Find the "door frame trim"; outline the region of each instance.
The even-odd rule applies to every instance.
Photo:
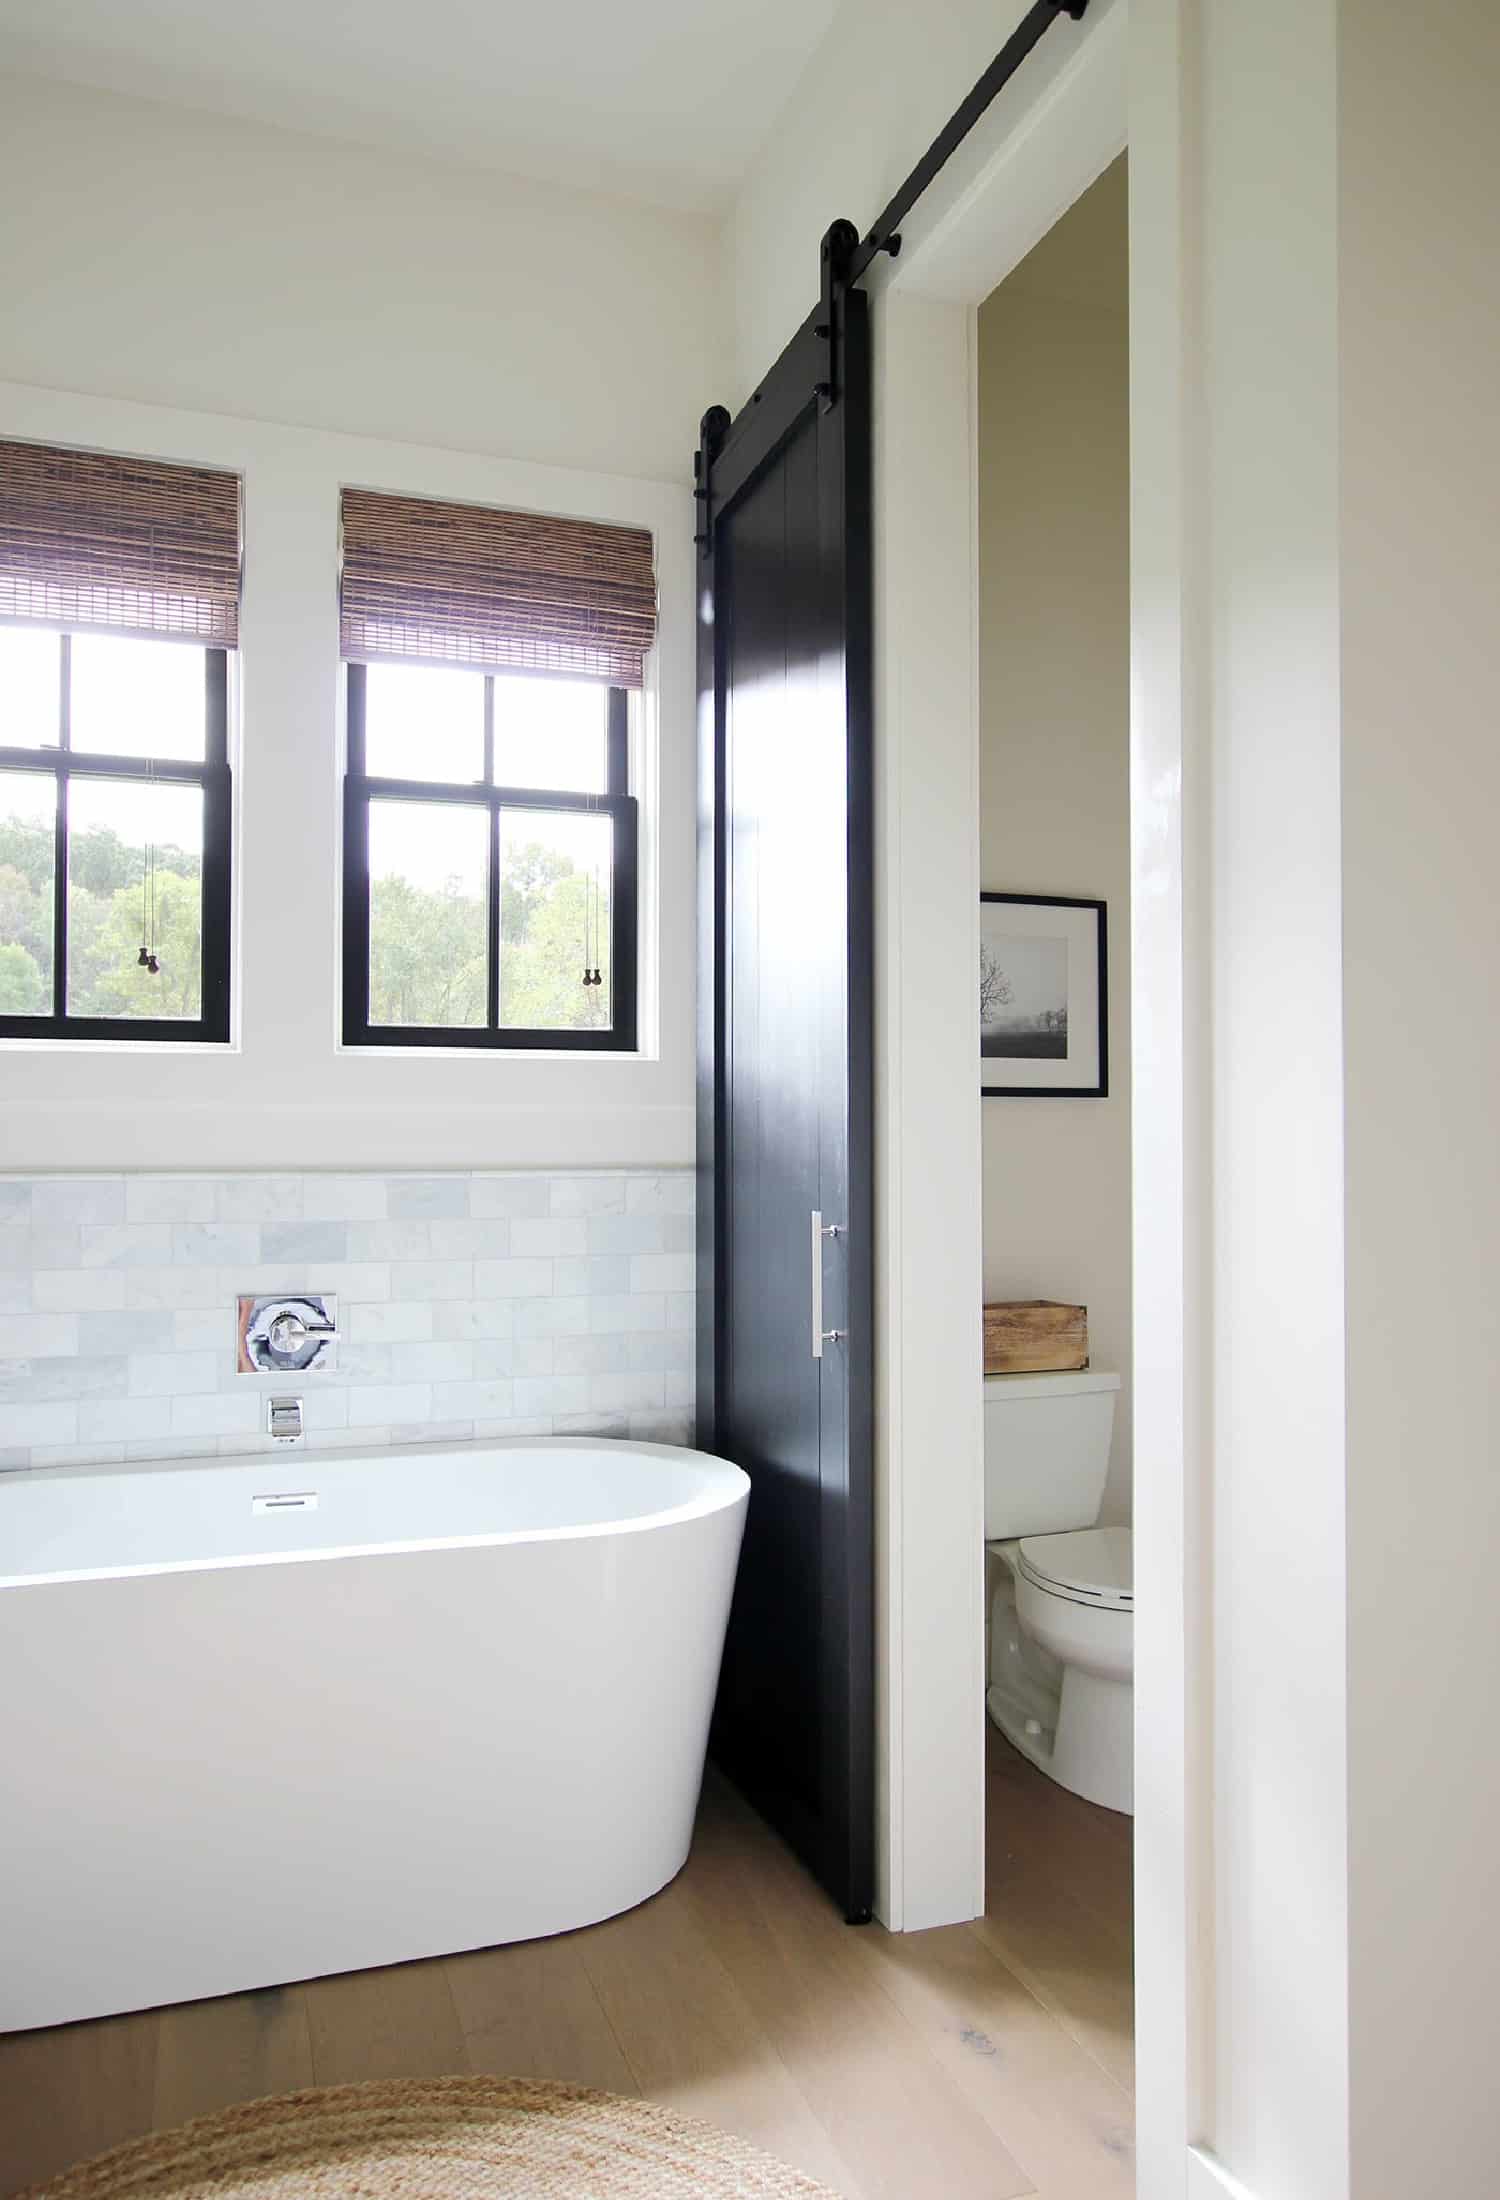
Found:
[[[972,1070],[980,888],[978,829],[977,313],[981,302],[1123,149],[1126,135],[1125,0],[1094,0],[1082,24],[1060,22],[1002,94],[904,224],[901,256],[870,271],[875,310],[877,951],[877,1788],[881,1829],[877,1913],[892,1930],[915,1930],[983,1914],[984,1897],[982,1298],[980,1098]]]

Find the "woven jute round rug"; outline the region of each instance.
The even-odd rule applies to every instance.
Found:
[[[837,2200],[825,2187],[719,2129],[642,2102],[559,2083],[462,2077],[373,2083],[305,2091],[237,2106],[116,2148],[21,2196],[19,2200],[825,2200]]]

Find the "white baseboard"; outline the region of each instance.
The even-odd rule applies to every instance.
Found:
[[[1186,2200],[1255,2200],[1248,2188],[1228,2172],[1207,2147],[1191,2147],[1188,2151],[1188,2169]]]

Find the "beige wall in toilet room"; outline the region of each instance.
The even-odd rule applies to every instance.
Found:
[[[1494,367],[1500,342],[1500,149],[1493,118],[1500,73],[1500,17],[1491,0],[1447,0],[1415,17],[1389,0],[1362,0],[1339,10],[1343,958],[1346,1281],[1351,2188],[1357,2200],[1497,2190],[1500,2156],[1492,2097],[1500,1923],[1496,1867],[1500,1782],[1494,1700],[1500,1664],[1500,1286],[1500,1168],[1494,1130],[1500,1063],[1500,911],[1493,830],[1500,801],[1500,632],[1495,605],[1500,467]],[[1449,1351],[1430,1356],[1413,1336],[1412,1309],[1424,1301],[1463,1311]]]
[[[979,479],[982,882],[985,889],[1100,898],[1108,904],[1111,1090],[1106,1099],[987,1099],[983,1105],[985,1298],[1055,1298],[1088,1304],[1093,1363],[1128,1374],[1130,1353],[1129,850],[1129,628],[1126,175],[1120,158],[988,300],[979,313]],[[1121,1391],[1104,1517],[1129,1518],[1131,1469],[1129,1391]]]

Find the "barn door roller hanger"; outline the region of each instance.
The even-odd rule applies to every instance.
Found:
[[[811,328],[818,347],[812,393],[825,413],[838,403],[841,385],[841,326],[844,297],[881,253],[893,258],[901,251],[901,226],[933,180],[1060,15],[1081,22],[1090,0],[1035,0],[1033,5],[862,239],[854,223],[838,218],[825,233],[820,247],[820,297]],[[712,469],[735,424],[725,407],[713,406],[704,415],[694,462],[695,494],[701,511],[695,541],[706,556],[711,533]],[[741,419],[761,402],[762,391],[755,391]]]

